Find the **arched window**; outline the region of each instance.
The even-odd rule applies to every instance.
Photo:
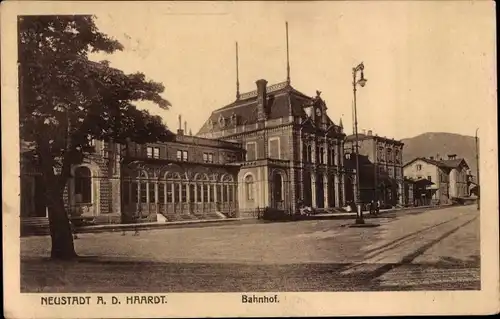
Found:
[[[312,147],[313,146],[309,145],[307,147],[307,162],[312,162]]]
[[[254,200],[254,179],[252,175],[247,175],[245,178],[245,184],[246,196],[247,200]]]
[[[75,179],[75,203],[84,204],[88,204],[92,202],[92,180],[90,168],[83,166],[76,168],[74,173]]]

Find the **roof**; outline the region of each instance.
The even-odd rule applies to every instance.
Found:
[[[430,164],[433,165],[437,166],[441,168],[451,169],[456,168],[463,164],[468,168],[470,168],[469,167],[464,159],[462,158],[450,160],[442,160],[438,161],[433,159],[422,157],[417,157],[403,165],[405,166],[404,167],[409,165],[418,160],[420,160]]]
[[[359,133],[358,134],[358,140],[372,139],[376,139],[381,140],[387,142],[393,143],[399,145],[404,145],[404,143],[399,140],[396,140],[392,138],[383,137],[376,135],[370,135]],[[352,134],[346,137],[346,141],[355,141],[356,139],[356,135],[354,134]]]
[[[464,164],[468,169],[469,167],[463,158],[458,158],[460,159],[447,160],[443,160],[440,162],[444,163],[442,164],[449,168],[458,168],[459,166]]]
[[[266,87],[268,118],[270,120],[282,118],[290,116],[305,116],[304,106],[318,100],[318,97],[314,98],[307,95],[295,89],[287,82],[281,82]],[[240,98],[229,104],[212,112],[212,113],[196,135],[208,133],[212,131],[219,131],[226,128],[218,121],[222,118],[229,120],[236,119],[238,125],[255,124],[257,121],[257,90],[240,94]],[[334,124],[329,118],[329,124]]]

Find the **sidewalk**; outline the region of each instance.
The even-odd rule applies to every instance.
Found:
[[[202,225],[222,225],[230,223],[252,223],[263,222],[255,217],[242,217],[240,218],[214,219],[202,220],[193,220],[169,222],[154,222],[130,224],[106,224],[100,225],[84,226],[77,228],[76,233],[94,233],[107,232],[132,231],[172,228],[187,227],[199,227]],[[299,220],[330,219],[351,219],[356,217],[356,212],[336,212],[334,213],[325,213],[308,216],[304,216]],[[440,209],[448,206],[445,205],[441,206],[424,206],[389,209],[380,210],[381,215],[388,213],[402,211],[428,209]],[[364,218],[377,218],[382,216],[369,215],[368,212],[364,212]]]
[[[196,226],[210,224],[223,224],[249,221],[258,219],[252,217],[244,217],[240,218],[213,219],[201,220],[188,220],[184,221],[162,222],[132,223],[134,224],[108,224],[85,226],[80,227],[76,229],[76,233],[95,233],[106,232],[131,231],[171,228],[181,227]]]

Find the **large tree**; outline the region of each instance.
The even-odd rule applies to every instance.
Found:
[[[52,245],[51,256],[56,259],[70,259],[76,257],[68,215],[65,209],[63,197],[64,190],[69,180],[72,166],[81,163],[89,149],[89,139],[108,140],[123,144],[128,140],[142,143],[150,141],[166,140],[173,135],[162,122],[161,118],[139,109],[133,103],[137,101],[148,100],[165,109],[171,104],[160,95],[165,90],[162,84],[149,81],[140,73],[130,75],[109,66],[106,61],[98,63],[89,60],[88,55],[92,52],[102,52],[111,53],[124,48],[119,42],[100,32],[95,24],[93,16],[23,16],[18,19],[19,42],[20,120],[20,139],[31,144],[37,159],[46,186],[45,191]]]

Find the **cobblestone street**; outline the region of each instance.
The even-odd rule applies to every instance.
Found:
[[[142,231],[135,237],[132,231],[125,234],[119,233],[81,234],[75,241],[76,251],[82,258],[75,262],[49,262],[50,237],[21,238],[21,288],[23,292],[157,292],[250,291],[320,291],[480,289],[479,213],[474,206],[458,206],[422,212],[404,212],[366,221],[381,225],[371,228],[346,228],[353,220],[317,220],[293,222],[248,224],[193,228],[182,228]]]

